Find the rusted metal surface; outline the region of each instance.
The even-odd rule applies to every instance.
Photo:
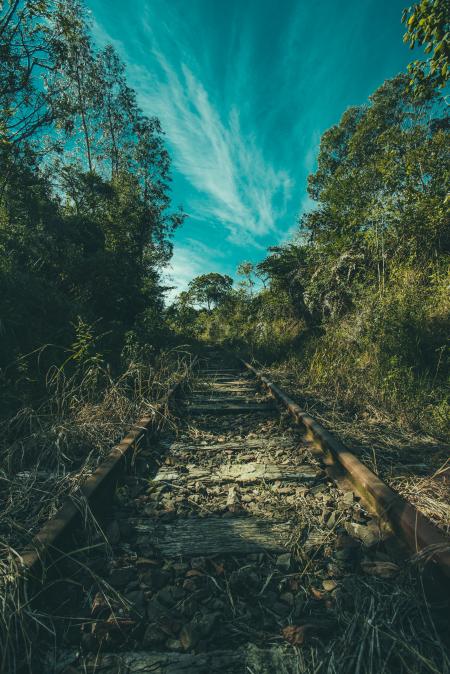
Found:
[[[137,449],[146,436],[154,421],[154,414],[143,417],[135,424],[118,444],[112,448],[108,455],[98,468],[89,476],[75,494],[66,497],[60,509],[46,523],[33,538],[30,544],[21,554],[22,568],[26,576],[31,580],[39,582],[44,579],[48,565],[54,558],[58,559],[63,552],[65,540],[82,517],[83,509],[86,505],[95,512],[101,503],[114,493],[124,468],[124,464],[128,456]],[[170,389],[163,404],[167,404],[182,383],[181,380]]]
[[[311,416],[306,413],[282,390],[248,363],[243,361],[247,369],[251,371],[272,394],[285,405],[295,419],[305,427],[310,437],[321,450],[326,464],[341,471],[371,510],[386,520],[413,552],[426,553],[443,571],[450,579],[450,540],[420,512],[387,485],[363,464],[339,441]],[[82,504],[87,504],[92,510],[113,493],[121,475],[126,457],[136,450],[146,435],[153,421],[151,414],[139,420],[90,477],[85,482],[75,495],[67,497],[58,511],[41,529],[33,539],[30,545],[21,555],[24,569],[31,577],[40,580],[44,574],[49,555],[53,553],[60,554],[65,537],[82,516]],[[168,393],[168,398],[175,394],[178,384]]]
[[[450,580],[450,538],[443,533],[424,515],[386,484],[368,468],[325,428],[312,417],[306,413],[283,391],[266,377],[261,374],[249,363],[242,361],[247,369],[251,371],[272,394],[285,405],[294,418],[305,427],[310,437],[323,453],[325,463],[339,468],[351,482],[355,490],[371,510],[387,521],[393,530],[403,541],[413,553],[421,553],[424,557],[437,564],[446,577]]]
[[[63,539],[69,528],[73,526],[81,515],[80,504],[85,503],[91,505],[98,497],[114,490],[125,458],[131,450],[138,446],[152,422],[153,416],[146,416],[141,419],[129,432],[118,445],[111,450],[107,457],[91,476],[87,479],[74,497],[70,496],[66,498],[58,511],[41,529],[33,539],[29,548],[23,552],[22,557],[23,567],[36,579],[42,575],[48,555],[51,551],[59,551]]]

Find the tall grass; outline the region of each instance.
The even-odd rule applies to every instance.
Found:
[[[35,613],[27,595],[27,587],[21,576],[20,552],[30,541],[34,533],[57,511],[64,497],[74,494],[87,475],[96,468],[112,447],[139,417],[151,413],[155,420],[155,430],[167,421],[165,400],[169,389],[176,383],[187,376],[190,370],[191,355],[181,347],[158,354],[150,363],[131,357],[122,372],[115,378],[100,357],[81,359],[75,367],[53,367],[48,372],[45,385],[46,395],[39,404],[22,408],[13,417],[0,419],[0,485],[2,504],[0,515],[0,654],[0,671],[16,672],[18,661],[27,660],[32,639],[41,622],[41,617]]]

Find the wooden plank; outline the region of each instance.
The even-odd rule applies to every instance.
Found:
[[[200,374],[196,378],[196,380],[202,379],[204,380],[208,379],[210,380],[219,379],[217,380],[224,379],[241,379],[248,381],[248,375],[246,375],[241,372],[216,373],[214,372],[205,372]]]
[[[236,414],[259,413],[263,413],[272,412],[277,410],[276,406],[272,404],[260,403],[262,404],[233,405],[235,404],[220,405],[216,406],[212,405],[198,405],[186,406],[186,411],[191,415],[197,415],[208,414],[213,415]]]
[[[122,653],[106,653],[89,656],[83,665],[74,670],[89,674],[110,674],[118,672],[129,674],[247,674],[251,672],[259,674],[273,674],[280,672],[284,674],[296,674],[300,671],[298,655],[290,648],[275,646],[269,649],[260,649],[250,644],[244,648],[229,650],[217,650],[203,653],[151,652],[134,651]]]
[[[291,532],[291,524],[284,522],[279,522],[253,517],[228,517],[212,516],[203,518],[181,518],[169,524],[165,524],[149,519],[132,519],[128,520],[130,526],[138,535],[148,537],[149,541],[159,548],[164,557],[172,558],[182,556],[188,557],[201,555],[230,554],[244,555],[266,551],[281,552],[285,550],[285,544]]]
[[[218,378],[227,377],[232,377],[247,378],[248,374],[242,370],[206,370],[200,373],[199,371],[199,376],[208,377],[220,377]]]
[[[227,400],[231,402],[250,402],[254,401],[258,391],[237,391],[232,392],[230,391],[200,391],[197,393],[192,393],[186,401],[189,405],[192,401],[196,402],[204,400],[208,401],[213,400],[217,400],[222,401]],[[266,396],[265,396],[266,400],[271,400]]]
[[[255,399],[254,396],[242,396],[218,395],[215,391],[211,395],[199,394],[192,396],[184,403],[188,406],[204,403],[230,403],[241,404],[239,403],[248,404],[254,404]]]
[[[197,380],[196,383],[202,385],[210,385],[208,386],[215,385],[248,385],[249,381],[246,379],[231,378],[223,379],[214,379],[212,378],[210,379]]]
[[[300,440],[294,437],[290,438],[282,438],[261,437],[259,438],[253,438],[242,440],[236,440],[233,442],[220,442],[208,444],[194,444],[190,442],[160,440],[158,446],[176,451],[180,450],[188,452],[195,451],[210,451],[227,450],[244,451],[262,448],[271,448],[294,449],[299,446]]]
[[[229,375],[239,376],[244,374],[244,371],[241,369],[232,368],[226,369],[228,368],[221,368],[217,369],[211,368],[213,369],[206,369],[198,370],[196,374],[199,376]]]
[[[250,394],[254,395],[262,390],[256,387],[236,386],[205,386],[205,387],[192,390],[192,395],[199,395],[207,393],[212,393],[225,395],[228,394],[241,394],[246,395]]]
[[[232,482],[247,484],[264,481],[268,482],[277,480],[284,481],[310,481],[316,479],[318,472],[317,468],[307,465],[294,466],[278,464],[255,462],[224,464],[212,471],[211,468],[189,467],[185,473],[169,467],[161,467],[153,479],[154,481],[175,482],[190,482],[199,481],[212,484]]]

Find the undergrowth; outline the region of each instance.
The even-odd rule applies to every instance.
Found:
[[[169,389],[189,375],[192,355],[180,347],[160,353],[148,361],[135,351],[119,375],[114,376],[101,358],[89,356],[72,360],[71,366],[51,367],[46,378],[46,394],[40,403],[21,408],[13,417],[0,420],[0,485],[3,507],[0,514],[0,651],[2,655],[0,671],[16,672],[19,643],[23,658],[42,619],[34,610],[21,575],[21,552],[30,542],[33,534],[56,512],[67,494],[77,498],[76,492],[86,477],[100,464],[111,448],[137,419],[150,413],[155,418],[154,431],[170,421],[166,400]],[[89,518],[89,510],[85,503],[81,505]]]

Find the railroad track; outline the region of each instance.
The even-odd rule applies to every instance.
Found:
[[[31,551],[24,561],[36,575],[42,574],[45,544],[54,549],[52,567],[56,572],[45,595],[45,611],[52,616],[53,645],[44,639],[34,650],[32,672],[68,674],[128,674],[235,673],[266,674],[319,671],[313,661],[339,628],[335,612],[349,587],[343,580],[347,575],[392,578],[398,573],[405,557],[387,523],[370,513],[368,507],[375,498],[366,484],[361,493],[327,461],[312,450],[318,434],[323,450],[327,442],[303,419],[308,434],[271,395],[279,390],[266,380],[264,389],[251,370],[213,351],[202,361],[190,391],[178,405],[179,424],[177,433],[167,431],[156,444],[141,444],[136,460],[119,485],[111,491],[111,475],[123,470],[125,453],[139,441],[147,421],[138,423],[106,468],[102,466],[96,480],[109,485],[109,493],[103,487],[93,500],[104,507],[100,526],[84,527],[83,533],[72,526],[69,544],[62,542],[78,511],[69,511],[41,535],[39,555]],[[290,400],[283,401],[292,414],[299,413]],[[346,671],[356,671],[350,652]]]

